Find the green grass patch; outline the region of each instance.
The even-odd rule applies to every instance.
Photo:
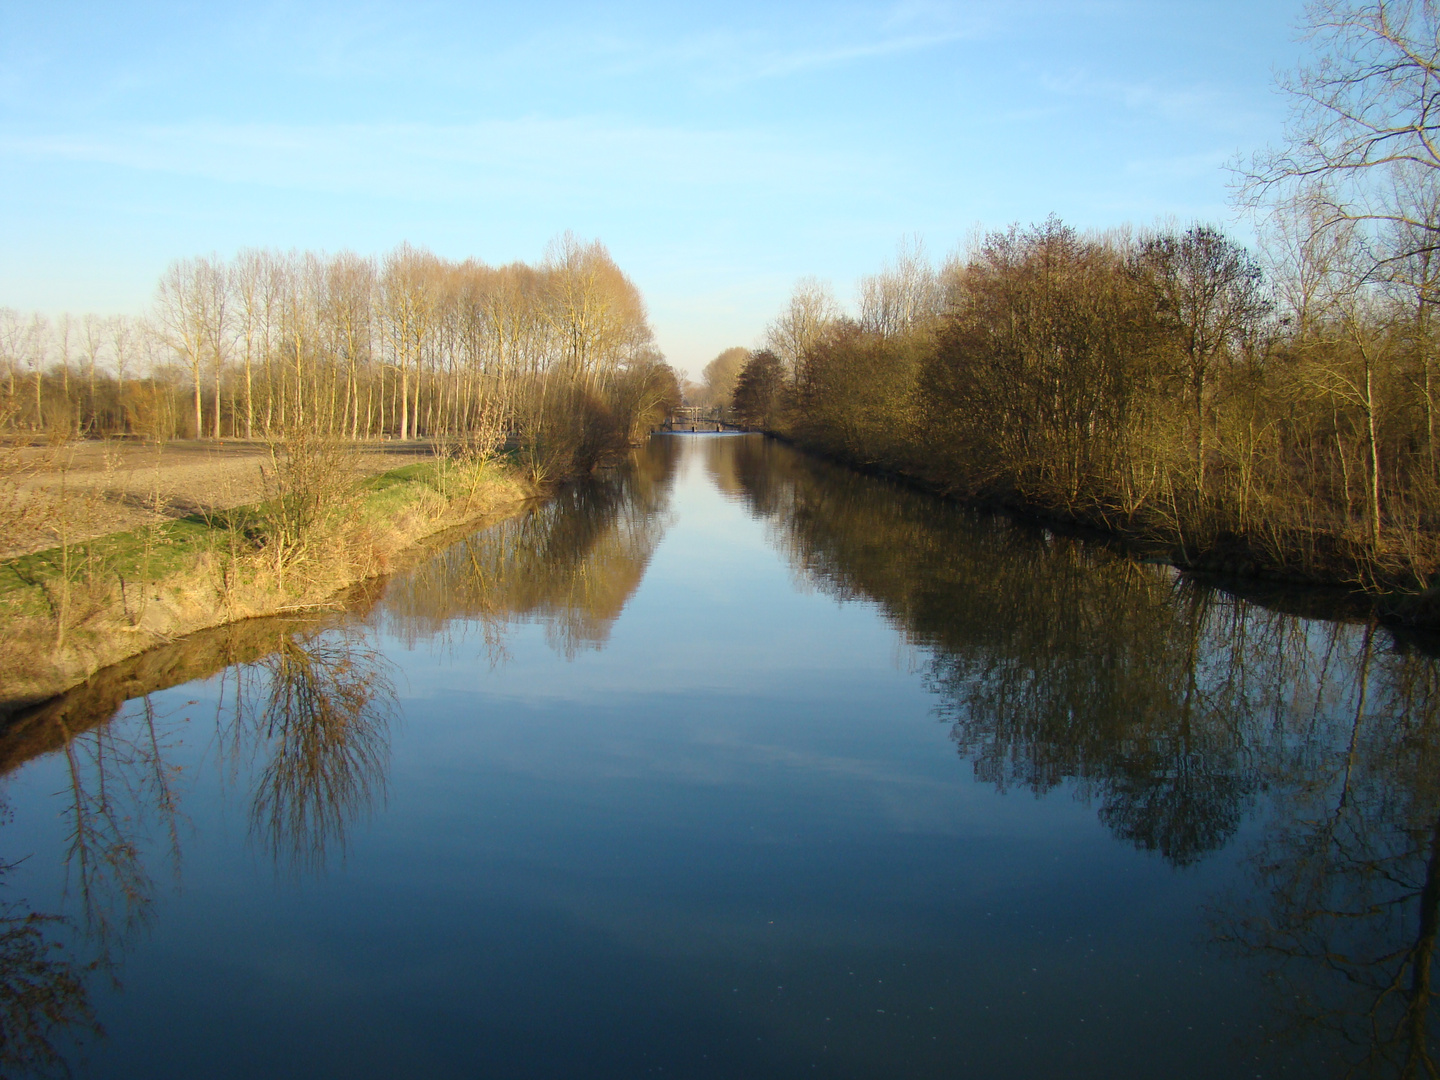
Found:
[[[117,533],[70,545],[68,553],[60,546],[0,562],[0,599],[23,613],[48,611],[45,583],[61,580],[68,563],[70,581],[85,581],[102,574],[106,579],[132,581],[155,580],[193,564],[200,554],[228,539],[228,528],[197,515],[130,531]]]
[[[155,581],[192,565],[206,551],[229,551],[254,544],[264,532],[268,503],[240,506],[206,516],[199,514],[130,531],[116,533],[71,545],[68,553],[69,579],[82,582],[100,575],[111,581]],[[363,515],[370,520],[382,520],[399,512],[425,489],[449,495],[455,467],[444,461],[414,463],[362,480],[358,486]],[[49,610],[45,584],[60,580],[68,559],[63,547],[58,546],[0,562],[0,601],[19,614]]]
[[[398,486],[420,483],[433,487],[440,474],[439,462],[423,462],[405,466],[367,479],[361,483],[361,491],[382,492]]]

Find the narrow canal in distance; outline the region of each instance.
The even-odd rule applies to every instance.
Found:
[[[51,1047],[79,1077],[1160,1077],[1398,1075],[1432,1060],[1430,968],[1440,916],[1440,671],[1427,646],[1365,623],[1302,618],[1045,531],[969,511],[833,467],[756,436],[655,436],[630,465],[453,546],[375,589],[346,618],[243,624],[147,656],[0,738],[4,922],[0,929],[0,990],[9,1002],[5,1075],[46,1052],[16,1021],[39,1003],[105,1030]]]

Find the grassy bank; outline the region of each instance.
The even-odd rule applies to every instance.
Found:
[[[0,718],[75,685],[103,667],[195,631],[252,618],[335,606],[337,593],[356,583],[394,570],[421,541],[446,530],[512,514],[540,490],[502,459],[439,459],[356,481],[343,447],[301,440],[277,453],[267,474],[267,497],[258,503],[56,547],[0,563]]]

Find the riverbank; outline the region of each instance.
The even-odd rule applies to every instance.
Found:
[[[1001,513],[1039,525],[1067,530],[1118,546],[1134,557],[1151,562],[1161,561],[1183,572],[1236,581],[1251,581],[1274,587],[1302,588],[1333,595],[1335,608],[1351,615],[1364,608],[1384,623],[1428,632],[1440,629],[1440,588],[1409,588],[1388,576],[1385,563],[1360,542],[1318,529],[1306,531],[1278,528],[1263,538],[1226,529],[1203,529],[1198,520],[1182,531],[1173,521],[1155,522],[1142,515],[1117,517],[1090,508],[1057,506],[1025,499],[1018,495],[972,490],[924,469],[862,460],[785,431],[762,430],[766,436],[850,470],[896,482],[939,498],[984,511]],[[1413,552],[1406,552],[1406,574],[1416,562]]]
[[[424,550],[426,540],[459,527],[476,527],[516,514],[543,491],[504,462],[432,459],[354,481],[354,461],[327,448],[294,447],[273,472],[265,500],[33,552],[0,564],[0,721],[78,684],[103,668],[194,632],[254,618],[338,607],[340,595],[359,583],[393,571]]]

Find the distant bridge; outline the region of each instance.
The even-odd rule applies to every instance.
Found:
[[[696,406],[682,406],[672,412],[661,427],[662,431],[681,433],[699,433],[729,431],[745,431],[747,428],[728,419],[716,409]]]

